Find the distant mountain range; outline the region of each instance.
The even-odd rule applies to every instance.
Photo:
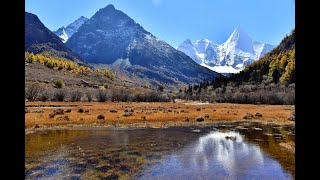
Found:
[[[71,37],[65,43],[68,47],[78,54],[93,66],[103,66],[107,65],[117,71],[126,72],[127,76],[133,76],[148,80],[155,80],[164,83],[175,84],[200,82],[201,80],[214,78],[221,75],[195,63],[192,59],[182,52],[177,50],[164,41],[159,39],[149,32],[120,10],[115,9],[114,5],[108,5],[97,12],[89,19],[85,21]]]
[[[271,81],[274,83],[286,84],[286,85],[290,84],[295,83],[295,29],[293,29],[290,35],[283,38],[279,45],[274,48],[274,49],[267,53],[257,61],[256,61],[249,65],[244,68],[240,73],[231,75],[228,80],[230,81],[237,82],[237,84],[242,84],[249,81],[253,81],[260,84],[264,81],[269,81],[265,78],[269,77]]]
[[[76,20],[67,26],[65,28],[64,26],[55,31],[52,31],[58,36],[59,36],[63,43],[64,43],[79,29],[81,25],[87,21],[89,19],[81,15],[81,17]]]
[[[47,28],[44,25],[39,19],[36,15],[26,12],[25,13],[25,51],[31,52],[35,54],[46,54],[53,57],[64,58],[71,60],[80,64],[86,64],[82,58],[71,50],[62,42],[58,36],[57,36]]]
[[[36,53],[45,53],[57,57],[62,57],[75,61],[80,64],[85,64],[95,67],[107,67],[113,70],[115,74],[126,77],[131,80],[156,84],[185,84],[196,83],[206,80],[212,80],[224,73],[236,73],[244,69],[244,67],[259,59],[265,54],[273,49],[274,46],[252,40],[246,32],[240,28],[235,29],[227,41],[221,44],[217,44],[207,39],[203,39],[192,42],[189,38],[179,45],[176,49],[146,30],[122,11],[118,10],[111,4],[97,11],[90,19],[82,16],[70,24],[65,27],[60,28],[53,33],[43,25],[37,16],[26,12],[26,32],[25,47],[26,51]]]
[[[273,45],[257,42],[253,40],[249,36],[242,28],[238,27],[234,31],[227,40],[227,41],[219,45],[207,39],[203,39],[192,42],[188,39],[181,43],[176,49],[183,52],[193,59],[197,63],[214,71],[221,73],[235,73],[239,72],[247,65],[252,63],[260,58],[265,54],[273,49],[274,47]]]

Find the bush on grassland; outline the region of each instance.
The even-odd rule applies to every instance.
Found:
[[[107,92],[104,90],[98,90],[97,94],[96,92],[96,97],[98,102],[106,102],[107,100]]]
[[[88,103],[89,102],[92,102],[93,101],[92,92],[91,91],[87,91],[85,94],[87,98]]]
[[[64,85],[64,80],[63,79],[59,79],[55,81],[54,82],[54,86],[57,88],[62,88]]]
[[[61,101],[61,102],[65,100],[67,93],[65,89],[59,89],[55,91],[54,94],[54,100]]]
[[[76,102],[81,101],[82,96],[82,92],[78,91],[77,89],[76,91],[72,91],[70,95],[70,98],[72,102]]]
[[[41,91],[42,91],[42,89],[39,85],[35,84],[30,84],[32,85],[27,85],[26,87],[25,94],[25,98],[29,100],[31,103],[31,101],[35,101],[38,97],[39,96]]]
[[[49,100],[51,95],[50,94],[48,90],[44,90],[40,93],[39,100],[44,102]]]

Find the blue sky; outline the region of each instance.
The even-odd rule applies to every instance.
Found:
[[[227,40],[228,36],[233,32],[236,27],[241,26],[254,40],[275,45],[279,44],[282,39],[285,35],[290,33],[295,26],[295,7],[294,0],[100,0],[99,0],[26,0],[25,5],[26,11],[36,14],[45,25],[52,31],[69,24],[81,16],[90,18],[95,12],[109,4],[113,4],[115,8],[121,10],[154,35],[175,47],[187,38],[189,38],[193,41],[200,39],[205,38],[220,44]]]

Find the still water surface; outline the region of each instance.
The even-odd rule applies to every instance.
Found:
[[[279,138],[262,134],[268,130],[246,132],[236,131],[223,131],[213,128],[201,129],[201,133],[196,133],[187,128],[181,129],[140,130],[59,130],[55,130],[26,135],[26,166],[25,175],[26,179],[294,179],[294,154],[280,148],[279,143],[293,140],[284,135]]]

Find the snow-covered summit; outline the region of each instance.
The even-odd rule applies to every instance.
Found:
[[[232,51],[236,49],[254,54],[254,51],[252,43],[253,43],[252,39],[249,36],[242,28],[239,27],[234,30],[234,31],[230,36],[226,42],[222,45],[225,50],[227,55],[230,51]]]
[[[237,27],[225,42],[219,45],[207,39],[196,40],[195,43],[188,39],[181,43],[177,48],[179,50],[183,52],[190,57],[196,62],[201,65],[207,67],[220,73],[236,73],[240,71],[247,65],[257,60],[261,57],[266,53],[272,50],[275,46],[267,44],[254,41],[241,27]]]
[[[66,27],[62,26],[62,27],[55,31],[53,32],[58,36],[59,36],[63,43],[64,41],[64,43],[80,28],[83,23],[84,23],[89,19],[81,15],[81,17],[76,20],[72,23],[70,24]]]

